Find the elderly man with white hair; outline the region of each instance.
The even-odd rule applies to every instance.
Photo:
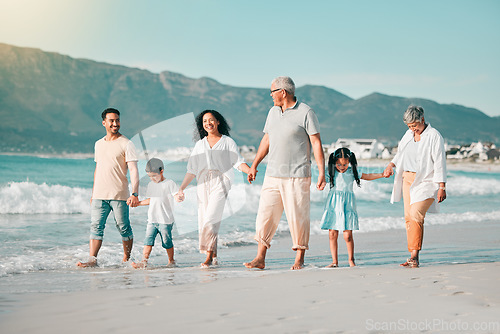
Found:
[[[396,170],[393,190],[390,203],[398,202],[403,196],[404,204],[404,213],[406,224],[408,249],[410,256],[402,266],[413,268],[419,267],[419,253],[422,247],[424,227],[424,220],[426,212],[438,212],[438,204],[446,199],[446,157],[443,138],[440,133],[429,124],[425,122],[423,107],[410,105],[404,114],[403,120],[409,129],[402,138],[398,146],[398,150],[396,155],[386,168],[383,175],[387,177],[394,174],[394,169]]]
[[[279,224],[284,209],[287,218],[293,243],[292,249],[297,252],[294,264],[291,269],[303,269],[305,252],[308,248],[310,229],[310,196],[311,174],[311,146],[319,171],[317,188],[322,191],[326,185],[324,157],[319,130],[319,122],[313,110],[307,105],[298,101],[295,96],[295,85],[292,79],[288,77],[277,77],[272,81],[270,94],[275,104],[269,111],[264,128],[264,135],[248,175],[248,181],[253,181],[257,173],[257,167],[267,154],[268,161],[259,204],[259,208],[256,221],[256,234],[255,238],[258,243],[258,252],[254,260],[243,264],[249,268],[264,268],[266,253]]]

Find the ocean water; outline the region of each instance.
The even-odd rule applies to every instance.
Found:
[[[77,262],[88,259],[88,249],[91,189],[95,164],[92,159],[74,159],[0,155],[0,295],[22,293],[136,288],[209,281],[222,278],[255,275],[268,275],[287,270],[293,261],[294,254],[290,249],[288,227],[284,215],[268,256],[267,271],[247,270],[241,263],[252,259],[256,251],[256,243],[253,239],[259,197],[265,165],[259,167],[258,179],[251,185],[245,182],[243,174],[237,172],[220,231],[219,246],[220,267],[208,270],[198,268],[204,257],[198,249],[195,187],[186,190],[187,200],[175,207],[176,225],[173,237],[178,268],[165,268],[167,261],[166,253],[157,242],[151,255],[149,270],[133,270],[128,263],[122,264],[121,239],[110,217],[105,231],[104,242],[98,257],[100,267],[84,269],[75,267]],[[441,207],[440,214],[429,214],[426,219],[426,231],[436,232],[427,234],[423,242],[428,246],[423,253],[427,265],[447,263],[482,262],[498,261],[500,255],[499,228],[500,202],[500,172],[448,171],[448,198]],[[355,233],[357,265],[368,266],[377,265],[384,266],[393,265],[406,257],[402,203],[389,204],[393,178],[362,182],[362,188],[355,188],[361,230]],[[306,269],[319,269],[330,262],[327,233],[318,227],[328,190],[321,192],[316,190],[313,183],[311,197],[311,227],[312,241],[306,259]],[[148,207],[131,208],[131,218],[134,234],[133,260],[141,261]],[[166,162],[166,176],[180,184],[186,169],[186,162]],[[360,168],[365,172],[382,172],[382,167],[365,165]],[[339,240],[340,261],[346,261],[345,245]],[[141,172],[141,187],[145,187],[150,180]],[[140,171],[144,171],[144,162],[140,161]]]

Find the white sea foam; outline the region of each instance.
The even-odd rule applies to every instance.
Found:
[[[0,263],[0,277],[33,272],[48,271],[67,271],[76,270],[75,263],[80,260],[86,260],[88,256],[88,247],[86,243],[79,245],[44,245],[44,240],[38,240],[33,243],[18,245],[23,249],[8,250]],[[478,222],[496,220],[500,214],[500,210],[490,212],[469,212],[458,214],[429,214],[426,218],[426,225],[441,225],[465,222]],[[360,217],[360,233],[366,233],[396,229],[405,229],[402,216],[388,217]],[[130,269],[128,264],[121,265],[122,252],[118,251],[121,247],[120,243],[106,240],[99,255],[99,263],[101,269],[122,267]],[[221,233],[219,237],[219,245],[220,249],[240,247],[257,244],[253,239],[254,230],[242,231],[234,231]],[[198,251],[198,240],[196,234],[188,236],[180,235],[174,235],[175,251],[178,259],[195,258]],[[166,261],[166,255],[163,248],[158,244],[154,247],[150,258],[152,265],[164,265]],[[275,238],[289,235],[289,228],[286,220],[281,220]],[[138,240],[132,252],[132,260],[139,261],[142,257],[142,241]],[[321,229],[319,221],[311,221],[311,234],[324,235],[328,232]]]
[[[0,214],[30,214],[45,213],[62,214],[89,213],[89,201],[91,194],[90,189],[57,185],[38,184],[27,181],[25,182],[11,182],[0,187]],[[449,196],[460,196],[500,194],[500,178],[477,178],[453,175],[448,179],[447,188]],[[238,183],[233,185],[229,195],[229,203],[226,207],[224,217],[228,217],[240,213],[257,213],[261,189],[261,185],[255,184],[251,185]],[[374,181],[370,182],[362,182],[361,188],[354,186],[354,190],[358,200],[370,202],[388,202],[392,189],[392,183]],[[196,187],[187,190],[186,202],[176,207],[180,216],[196,216],[197,210],[192,209],[197,206],[196,199]],[[328,187],[323,191],[317,191],[314,182],[311,186],[311,202],[316,203],[324,203],[328,193]],[[196,221],[196,217],[191,220]]]
[[[88,213],[91,189],[58,185],[38,184],[27,181],[25,182],[13,182],[0,186],[0,214],[38,214],[42,213],[65,214]],[[224,218],[239,214],[257,213],[262,185],[237,183],[232,186],[229,196],[229,203],[225,208]],[[460,196],[500,194],[500,178],[479,178],[451,175],[447,183],[447,189],[449,196]],[[353,186],[358,201],[375,202],[388,202],[392,189],[392,183],[375,181],[367,182],[363,181],[361,187]],[[196,187],[190,187],[186,193],[186,201],[175,207],[179,216],[188,217],[195,223],[197,214],[196,205]],[[328,194],[328,185],[324,191],[318,191],[314,182],[311,186],[311,202],[319,204],[324,203]]]
[[[425,219],[425,225],[443,225],[466,222],[479,222],[496,220],[500,214],[500,211],[493,211],[489,212],[475,212],[428,214]],[[394,229],[405,229],[405,224],[402,216],[388,216],[386,217],[360,217],[359,222],[360,232],[367,232],[382,231]],[[322,234],[327,233],[323,230],[321,230],[319,221],[313,221],[311,224],[311,234]],[[288,227],[285,222],[280,222],[280,230],[288,230]]]
[[[496,178],[474,178],[463,176],[456,176],[448,178],[447,188],[447,192],[451,195],[457,196],[468,195],[481,195],[496,194],[500,194],[500,179]]]
[[[37,184],[32,182],[11,182],[0,188],[0,214],[38,214],[42,213],[65,214],[85,213],[89,211],[89,202],[91,195],[91,190],[87,189],[58,185]]]
[[[69,270],[76,269],[76,263],[79,261],[86,261],[88,258],[88,248],[87,244],[78,246],[47,246],[42,246],[44,242],[40,240],[36,247],[24,244],[14,251],[9,251],[9,255],[3,256],[0,265],[0,277],[16,274],[24,274],[32,272],[59,270]],[[119,251],[122,247],[120,243],[107,241],[102,246],[99,255],[99,268],[114,268],[121,265],[123,254]],[[219,235],[219,249],[238,247],[248,245],[257,244],[253,240],[254,232],[245,232],[234,231]],[[199,253],[198,243],[198,239],[196,235],[188,237],[184,236],[174,235],[175,252],[177,257],[186,255]],[[150,260],[153,265],[164,264],[168,260],[165,251],[158,241],[151,253]],[[139,240],[134,246],[131,256],[131,261],[140,261],[142,258],[142,240]],[[123,264],[125,268],[130,264]]]

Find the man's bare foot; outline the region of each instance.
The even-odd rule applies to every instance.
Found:
[[[138,263],[132,262],[131,261],[131,266],[136,269],[143,269],[147,267],[147,261],[142,261]]]
[[[296,261],[292,267],[289,269],[294,270],[299,270],[304,268],[304,263],[300,261]]]
[[[337,263],[333,263],[332,261],[332,263],[326,266],[325,268],[337,268],[338,266],[338,264]]]
[[[355,267],[356,265],[354,261],[355,260],[349,260],[349,263],[350,267]]]
[[[252,268],[263,269],[265,268],[265,261],[264,259],[260,259],[256,258],[250,262],[246,263],[243,263],[244,266],[248,268]]]
[[[296,270],[303,269],[304,265],[305,249],[297,249],[296,252],[296,256],[294,265],[291,268],[291,270]]]
[[[168,268],[172,268],[177,267],[176,262],[175,260],[170,261],[170,259],[168,263],[166,266]]]
[[[97,258],[95,257],[91,257],[88,262],[78,262],[77,265],[79,267],[85,268],[90,267],[96,267],[97,265]]]

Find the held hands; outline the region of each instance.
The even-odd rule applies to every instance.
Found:
[[[393,167],[392,163],[387,166],[382,174],[383,177],[387,178],[393,175],[394,174]]]
[[[250,184],[254,181],[255,181],[257,173],[257,169],[251,166],[247,176],[247,179]]]
[[[139,201],[137,197],[133,195],[131,195],[127,200],[127,205],[129,205],[131,207],[137,207],[139,205]]]
[[[176,202],[180,202],[184,201],[185,197],[184,193],[182,189],[179,189],[178,193],[174,195],[174,200],[175,198]]]

